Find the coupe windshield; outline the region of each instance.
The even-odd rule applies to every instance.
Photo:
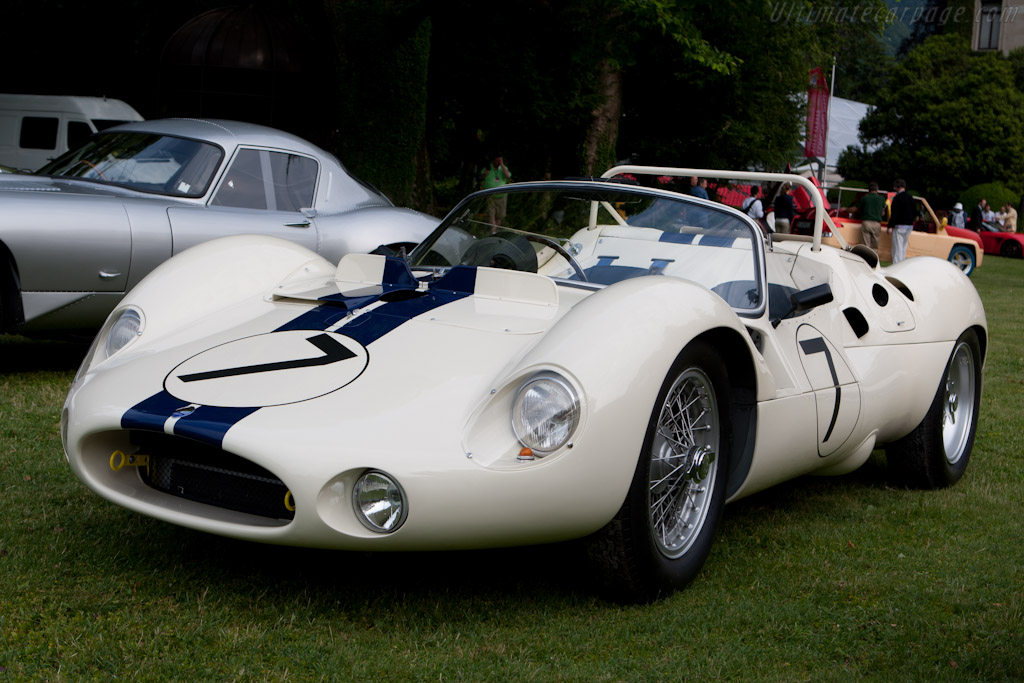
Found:
[[[38,170],[36,174],[92,180],[127,187],[141,191],[179,197],[200,197],[204,195],[223,156],[222,150],[214,145],[195,140],[140,132],[116,132],[95,135],[82,146],[65,154]]]
[[[512,186],[503,192],[475,195],[458,207],[432,235],[416,248],[409,259],[414,268],[443,268],[459,265],[505,268],[606,285],[644,275],[672,276],[694,281],[721,295],[735,309],[757,309],[762,303],[762,284],[759,249],[754,245],[761,235],[734,212],[687,198],[635,188],[564,183]]]

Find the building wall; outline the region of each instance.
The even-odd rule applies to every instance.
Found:
[[[1000,50],[1005,55],[1017,48],[1024,47],[1024,0],[1004,0],[1000,1],[984,0],[975,0],[972,36],[972,48],[976,50]]]

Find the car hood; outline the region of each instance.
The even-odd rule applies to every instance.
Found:
[[[124,188],[97,182],[58,177],[17,174],[1,174],[0,179],[0,192],[10,192],[39,193],[51,196],[55,194],[89,195],[94,196],[117,197],[156,197],[162,199],[168,198],[157,195],[149,195]]]
[[[459,435],[467,418],[571,306],[572,295],[560,306],[556,286],[549,278],[527,273],[460,267],[428,286],[406,278],[371,284],[346,279],[281,285],[273,294],[263,315],[202,338],[139,354],[137,362],[126,364],[115,374],[130,373],[133,384],[151,387],[151,394],[137,401],[121,418],[121,428],[166,431],[221,447],[226,433],[244,420],[254,434],[267,427],[303,433],[318,431],[342,415],[361,432],[385,434],[413,410],[433,417],[417,420],[439,435]]]

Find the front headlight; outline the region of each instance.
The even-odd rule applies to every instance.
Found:
[[[406,519],[408,508],[403,490],[391,477],[379,471],[372,470],[360,476],[353,489],[353,503],[357,516],[362,524],[372,531],[380,533],[389,533],[398,529]]]
[[[578,425],[580,416],[580,403],[578,395],[568,380],[554,372],[543,372],[529,379],[519,390],[512,407],[512,424],[514,432],[521,443],[539,455],[548,454],[560,448],[568,442]]]
[[[112,323],[107,333],[104,343],[104,351],[106,358],[110,357],[141,335],[143,323],[141,312],[137,309],[129,307],[122,310],[118,316]]]

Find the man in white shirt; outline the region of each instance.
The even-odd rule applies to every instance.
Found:
[[[751,186],[750,195],[742,204],[741,209],[749,216],[760,226],[765,229],[763,204],[759,198],[760,188],[756,186]]]

